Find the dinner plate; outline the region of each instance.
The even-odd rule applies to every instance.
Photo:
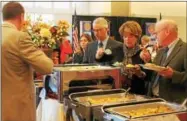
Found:
[[[166,69],[166,67],[159,66],[154,64],[153,63],[151,67],[150,65],[148,66],[145,64],[138,64],[141,66],[145,69],[149,70],[158,71],[156,72],[162,71]]]
[[[123,65],[124,64],[120,62],[116,62],[112,64],[112,66],[117,67],[122,67]]]

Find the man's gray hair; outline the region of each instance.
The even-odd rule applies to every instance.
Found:
[[[98,17],[100,18],[96,18],[93,22],[93,25],[98,24],[104,27],[104,28],[108,28],[108,24],[107,20],[102,17]]]
[[[170,30],[178,32],[178,28],[177,23],[173,20],[168,19],[164,19],[160,21],[155,25],[162,25],[164,29],[165,28],[166,28]]]

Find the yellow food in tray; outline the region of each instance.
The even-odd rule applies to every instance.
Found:
[[[98,99],[95,99],[91,97],[88,97],[87,100],[89,102],[93,105],[101,105],[105,104],[109,103],[107,104],[112,103],[114,103],[127,101],[133,98],[128,96],[127,96],[125,97],[102,97]]]
[[[121,114],[125,116],[129,116],[133,118],[134,117],[140,117],[145,116],[158,114],[165,113],[170,113],[174,111],[174,110],[167,106],[162,106],[164,105],[155,107],[147,108],[142,108],[129,111],[120,112],[120,114]]]

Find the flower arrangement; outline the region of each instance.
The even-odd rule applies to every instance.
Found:
[[[61,41],[59,40],[64,36],[68,36],[68,30],[70,26],[67,21],[61,20],[58,22],[57,26],[53,26],[42,21],[42,16],[40,16],[38,17],[36,22],[31,22],[30,16],[27,16],[27,18],[24,25],[23,30],[28,32],[36,46],[40,47],[41,48],[50,48],[55,49],[57,46],[57,41]]]
[[[58,22],[57,26],[55,26],[51,27],[50,31],[52,34],[52,38],[56,40],[58,42],[62,42],[62,37],[64,37],[69,36],[68,32],[67,32],[70,27],[69,23],[67,21],[61,20],[59,21]]]

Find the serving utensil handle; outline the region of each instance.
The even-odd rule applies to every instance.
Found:
[[[187,98],[184,98],[186,99],[182,102],[181,106],[184,107],[185,107],[185,106],[187,103]]]

